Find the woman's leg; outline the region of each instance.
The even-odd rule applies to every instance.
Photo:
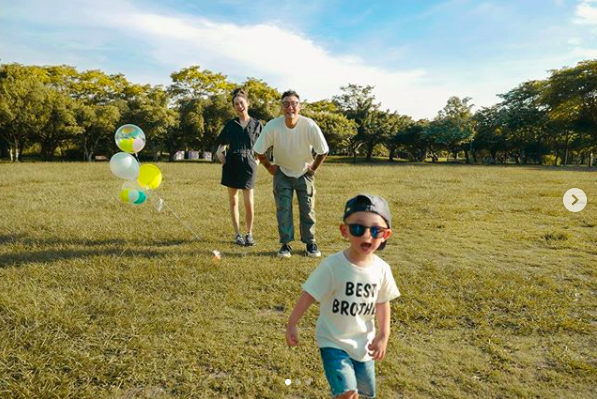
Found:
[[[254,214],[254,189],[244,189],[243,192],[245,211],[246,222],[247,234],[252,234]]]
[[[238,189],[228,187],[229,205],[232,223],[235,231],[237,235],[240,234],[239,218],[238,195]]]

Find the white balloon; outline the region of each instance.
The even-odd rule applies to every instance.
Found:
[[[113,155],[110,160],[110,168],[113,174],[120,178],[128,180],[133,180],[137,178],[139,174],[140,167],[138,161],[131,155],[125,152],[120,152]]]

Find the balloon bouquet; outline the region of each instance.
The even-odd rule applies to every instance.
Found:
[[[113,174],[120,178],[127,180],[122,186],[120,193],[120,198],[123,202],[135,205],[139,205],[145,203],[149,195],[149,190],[153,190],[158,188],[162,181],[162,175],[160,170],[156,165],[148,164],[140,165],[136,154],[141,151],[145,146],[146,142],[146,138],[142,129],[135,125],[131,124],[127,124],[118,128],[115,134],[115,140],[116,144],[122,151],[113,155],[110,160],[110,168]],[[160,197],[155,207],[160,211],[163,201]]]
[[[191,226],[184,222],[176,212],[167,205],[163,199],[157,196],[157,199],[150,195],[151,190],[155,190],[161,185],[162,179],[162,174],[159,168],[152,164],[148,164],[140,165],[137,155],[145,146],[146,142],[146,138],[142,129],[135,125],[131,124],[127,124],[118,128],[115,134],[115,140],[116,144],[122,151],[113,155],[110,160],[110,168],[113,174],[120,178],[127,180],[122,186],[120,193],[120,198],[123,202],[135,205],[139,205],[145,203],[148,198],[155,200],[155,207],[159,213],[165,204],[170,212],[193,233],[196,239],[200,240],[199,236]]]

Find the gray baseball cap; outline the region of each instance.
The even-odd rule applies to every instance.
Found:
[[[371,212],[379,215],[386,221],[388,228],[391,228],[391,216],[388,203],[384,198],[378,196],[365,194],[359,194],[347,201],[344,210],[343,220],[345,220],[352,214],[356,212]],[[383,250],[386,245],[385,241],[379,246],[378,250]]]

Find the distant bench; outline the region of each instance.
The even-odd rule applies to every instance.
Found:
[[[102,155],[95,155],[94,157],[95,161],[106,161],[109,159],[106,156]]]

